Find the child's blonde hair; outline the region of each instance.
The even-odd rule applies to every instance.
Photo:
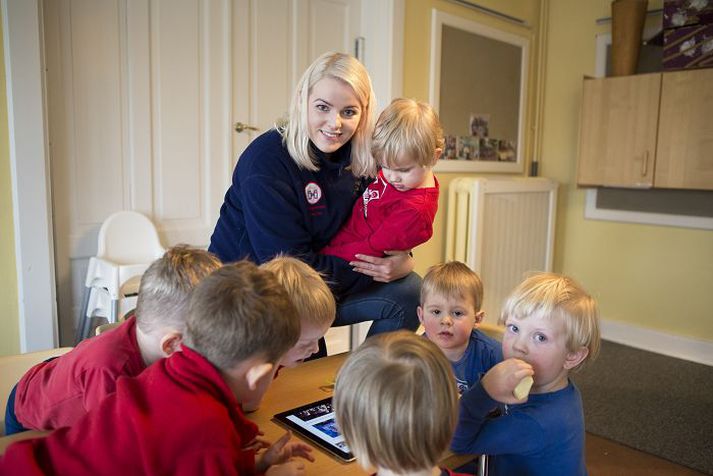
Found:
[[[213,271],[221,266],[220,260],[210,252],[183,244],[168,249],[163,256],[152,263],[142,276],[135,311],[137,325],[141,331],[148,334],[166,328],[174,329],[180,332],[184,331],[191,293],[198,282]]]
[[[420,297],[420,304],[423,306],[427,297],[434,293],[439,294],[454,299],[463,299],[467,297],[471,297],[475,307],[475,313],[480,312],[483,301],[483,284],[478,274],[471,270],[466,264],[456,261],[451,261],[430,267],[422,282]]]
[[[328,324],[332,324],[336,315],[336,305],[334,297],[328,286],[318,272],[305,263],[295,258],[281,255],[259,266],[263,269],[273,272],[279,281],[285,288],[296,308],[302,324],[310,324],[322,327]]]
[[[245,260],[221,267],[205,278],[195,289],[191,301],[184,342],[221,370],[227,370],[253,356],[259,356],[275,364],[298,340],[300,333],[300,323],[295,309],[285,289],[271,272],[259,269],[255,264]]]
[[[380,165],[390,167],[398,166],[399,159],[405,157],[414,158],[417,164],[421,166],[434,166],[437,160],[436,149],[443,150],[444,144],[443,131],[437,114],[429,104],[411,99],[399,98],[394,100],[380,115],[375,126],[371,150],[372,154]]]
[[[339,80],[350,86],[360,103],[361,115],[359,123],[351,141],[351,171],[356,176],[376,176],[376,165],[370,154],[370,146],[373,129],[373,112],[376,102],[370,78],[366,69],[356,58],[343,53],[327,52],[315,60],[306,70],[297,84],[291,103],[287,122],[283,131],[283,141],[293,159],[299,167],[312,171],[318,170],[317,160],[310,149],[308,117],[309,105],[309,96],[315,84],[322,79],[329,77]]]
[[[334,404],[337,423],[347,442],[362,467],[382,467],[399,473],[410,470],[421,470],[437,466],[451,440],[457,419],[457,393],[450,363],[435,344],[408,331],[400,331],[378,335],[370,338],[347,358],[337,377],[334,396]]]
[[[578,365],[571,370],[577,370],[588,360],[594,359],[598,354],[600,345],[599,314],[596,301],[575,281],[569,277],[553,273],[543,273],[535,273],[518,285],[506,300],[498,324],[505,324],[506,320],[511,317],[521,320],[533,316],[540,316],[547,319],[557,319],[563,322],[567,337],[567,351],[574,352],[583,347],[588,349],[587,357]]]

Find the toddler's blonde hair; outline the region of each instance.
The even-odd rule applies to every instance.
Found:
[[[148,334],[165,329],[174,329],[180,332],[184,330],[191,294],[198,282],[213,271],[221,266],[220,260],[210,252],[183,244],[168,249],[163,256],[152,263],[142,276],[137,301],[137,305],[135,313],[137,325],[141,331]]]
[[[437,466],[451,440],[457,419],[457,393],[450,363],[434,343],[407,331],[400,331],[372,336],[347,358],[337,377],[334,396],[334,403],[337,424],[362,468],[381,467],[396,472],[423,470]]]
[[[297,341],[300,334],[300,323],[294,306],[285,290],[273,273],[258,268],[255,264],[245,260],[221,267],[202,280],[194,291],[191,301],[184,342],[199,353],[220,370],[228,370],[251,357],[258,356],[275,365]]]
[[[451,261],[444,263],[432,266],[428,271],[423,280],[420,295],[420,303],[423,307],[428,296],[434,294],[438,294],[453,299],[463,299],[467,297],[471,297],[475,307],[475,313],[480,312],[483,302],[483,297],[484,291],[483,284],[478,274],[473,271],[464,263],[457,261]]]
[[[518,285],[506,300],[498,323],[504,325],[507,319],[511,317],[522,320],[532,316],[540,316],[547,319],[556,319],[563,323],[567,338],[567,351],[574,352],[583,347],[588,348],[588,353],[585,359],[571,370],[577,370],[587,361],[597,357],[600,346],[599,311],[596,301],[585,291],[581,285],[571,278],[559,274],[542,272],[533,274]]]
[[[336,305],[334,297],[328,286],[318,272],[305,263],[293,257],[281,255],[259,266],[263,269],[273,272],[279,281],[285,288],[297,310],[301,323],[315,325],[320,327],[333,324],[336,314]]]
[[[404,158],[412,158],[420,166],[434,166],[437,160],[436,149],[443,150],[444,144],[443,131],[437,114],[429,104],[411,99],[397,98],[380,114],[375,127],[371,150],[372,154],[380,165],[392,168],[397,167]]]

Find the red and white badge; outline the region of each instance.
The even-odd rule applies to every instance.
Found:
[[[305,187],[305,194],[307,201],[310,205],[314,205],[321,199],[322,195],[322,191],[320,187],[317,183],[313,182],[309,182]]]

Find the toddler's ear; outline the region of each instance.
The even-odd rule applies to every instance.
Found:
[[[253,365],[249,368],[246,374],[246,379],[250,390],[255,390],[264,378],[268,378],[272,379],[272,371],[274,367],[272,363],[261,363]]]
[[[443,152],[443,149],[439,148],[436,148],[434,152],[434,156],[436,160],[440,159],[441,156]]]
[[[564,364],[565,369],[569,370],[575,367],[585,360],[588,355],[589,351],[588,347],[581,347],[575,351],[568,353]]]
[[[480,324],[484,318],[485,314],[485,311],[481,310],[482,311],[478,311],[475,315],[475,322],[476,324]]]
[[[174,352],[179,351],[182,340],[182,333],[174,330],[169,332],[162,337],[160,342],[160,346],[162,353],[166,356],[170,356]]]
[[[420,306],[418,306],[417,309],[417,315],[420,323],[423,324],[423,308]]]

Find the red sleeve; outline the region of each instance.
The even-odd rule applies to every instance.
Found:
[[[181,458],[180,462],[176,466],[177,470],[174,474],[178,476],[193,476],[197,475],[210,476],[251,476],[255,475],[254,462],[254,458],[250,458],[251,452],[245,452],[243,456],[236,454],[231,450],[227,448],[215,448],[207,450],[203,449],[185,454]]]
[[[321,252],[334,256],[338,256],[348,261],[355,259],[355,254],[361,254],[378,257],[382,257],[385,251],[402,251],[409,250],[427,241],[432,235],[432,221],[428,215],[417,209],[410,207],[394,213],[378,227],[374,229],[368,239],[338,244],[331,244]]]
[[[371,248],[375,250],[381,250],[381,252],[396,250],[400,251],[409,250],[427,241],[432,237],[432,219],[425,213],[420,210],[412,208],[408,208],[397,212],[391,215],[388,219],[383,222],[381,226],[374,230],[368,241]]]
[[[83,397],[83,404],[86,411],[88,412],[95,408],[109,395],[116,392],[116,384],[119,377],[113,373],[103,369],[89,369],[84,372],[82,376],[82,380],[84,388]]]

